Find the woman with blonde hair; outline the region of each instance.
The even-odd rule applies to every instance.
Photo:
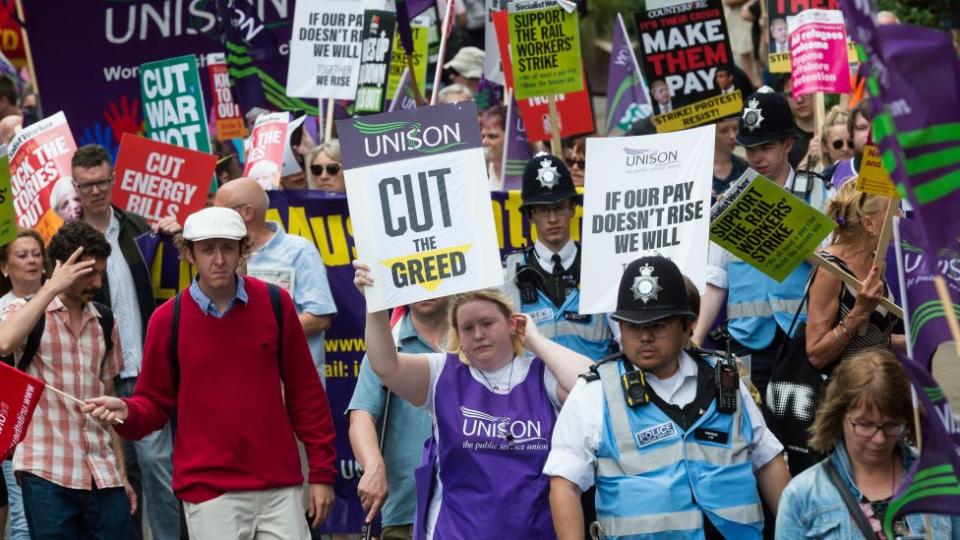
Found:
[[[912,412],[909,382],[899,361],[888,351],[871,351],[858,354],[837,368],[827,390],[826,396],[810,429],[810,446],[829,457],[794,478],[781,495],[776,522],[776,539],[816,538],[820,539],[885,538],[881,526],[888,506],[917,457],[917,451],[906,443],[911,435]],[[906,515],[894,519],[892,526],[895,538],[960,538],[960,517],[940,515]]]
[[[308,188],[331,192],[346,193],[342,158],[339,140],[334,139],[323,143],[309,152],[307,160],[308,165],[306,175]]]
[[[806,350],[809,362],[816,368],[828,374],[837,362],[865,350],[890,349],[891,335],[897,318],[879,304],[880,299],[891,294],[883,281],[881,270],[873,264],[884,213],[891,199],[856,191],[854,183],[847,183],[838,190],[828,204],[826,214],[838,223],[832,243],[822,255],[861,281],[862,287],[859,293],[829,273],[817,270],[809,291],[808,318],[806,324]],[[902,336],[898,336],[892,343],[902,344]]]
[[[366,347],[371,366],[390,390],[413,405],[426,409],[433,418],[433,436],[425,450],[424,465],[417,469],[417,515],[414,539],[447,538],[499,539],[504,537],[554,539],[549,503],[549,482],[542,472],[548,453],[557,411],[581,373],[588,371],[592,361],[541,336],[529,316],[518,314],[509,301],[497,290],[482,290],[451,296],[449,309],[450,333],[448,340],[449,353],[423,354],[397,353],[385,310],[366,314]],[[368,266],[355,260],[355,283],[360,290],[374,285]]]
[[[819,139],[821,147],[820,155],[824,178],[831,178],[837,163],[852,158],[854,154],[853,142],[849,134],[847,127],[849,111],[840,106],[835,106],[827,113]]]

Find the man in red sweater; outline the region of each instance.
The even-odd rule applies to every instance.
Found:
[[[307,513],[314,527],[323,522],[332,507],[335,456],[333,424],[327,398],[316,371],[295,307],[288,294],[280,290],[282,324],[279,329],[266,283],[236,273],[250,246],[243,220],[236,211],[226,208],[207,208],[188,216],[180,243],[181,255],[197,267],[197,278],[181,296],[176,353],[173,348],[174,301],[165,302],[150,319],[146,337],[142,371],[132,398],[122,399],[104,396],[88,400],[84,410],[103,424],[113,426],[123,438],[137,439],[161,427],[173,410],[177,410],[177,432],[174,449],[173,489],[183,501],[191,539],[227,538],[252,539],[261,535],[304,540],[310,537],[302,501],[302,476],[296,439],[303,441],[309,466],[309,492]]]

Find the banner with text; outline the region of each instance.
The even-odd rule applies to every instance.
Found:
[[[355,98],[360,61],[364,5],[362,0],[298,0],[295,5],[293,34],[291,38],[286,91],[288,96],[307,98],[324,98],[350,100]]]
[[[714,122],[725,116],[738,113],[742,103],[731,96],[723,97],[715,79],[716,68],[734,63],[721,0],[698,0],[693,2],[666,6],[634,13],[640,40],[641,64],[649,89],[655,122],[660,132],[674,131],[660,124],[686,117],[686,122],[680,121],[681,129]]]
[[[23,439],[27,431],[35,409],[45,389],[45,382],[0,361],[0,416],[4,421],[0,423],[0,458],[7,459]]]
[[[0,146],[0,246],[4,245],[16,239],[17,235],[17,226],[16,215],[14,211],[11,184],[11,174],[9,164],[9,159],[6,153],[6,148]]]
[[[810,9],[788,19],[791,62],[792,92],[794,96],[813,94],[818,92],[846,94],[851,92],[849,60],[847,54],[847,41],[842,11],[836,10]]]
[[[191,150],[129,134],[124,134],[115,167],[112,203],[121,209],[141,215],[152,225],[167,217],[173,217],[182,225],[188,215],[204,207],[216,165],[216,156]]]
[[[354,106],[354,114],[370,114],[382,112],[387,98],[387,94],[393,38],[396,22],[396,15],[390,11],[366,10],[364,13],[363,36],[358,84]]]
[[[233,97],[224,53],[212,53],[207,56],[207,61],[210,83],[212,107],[217,140],[226,140],[234,138],[243,138],[247,136],[245,121],[239,106]]]
[[[191,54],[159,61],[146,63],[140,66],[140,85],[147,136],[152,139],[204,152],[210,152],[210,140],[196,56]]]
[[[251,134],[251,146],[247,154],[243,175],[253,179],[266,189],[278,189],[284,153],[287,142],[287,131],[289,123],[289,113],[283,112],[278,113],[264,114],[257,118]]]
[[[882,161],[881,155],[878,149],[875,145],[868,144],[864,146],[863,156],[862,161],[856,181],[856,190],[863,192],[888,197],[892,197],[898,194],[890,176],[885,167]]]
[[[765,0],[768,20],[768,44],[769,48],[768,57],[768,65],[770,73],[791,73],[789,26],[788,18],[810,9],[839,10],[839,0]]]
[[[834,221],[752,169],[748,169],[711,209],[710,239],[717,244],[777,281],[781,281],[809,256],[837,225]]]
[[[376,285],[366,290],[367,309],[375,311],[423,300],[502,284],[503,276],[498,254],[494,224],[486,202],[489,186],[480,138],[476,107],[471,101],[389,113],[337,122],[342,146],[349,205],[360,258],[370,265]]]
[[[583,71],[580,51],[579,20],[576,11],[568,12],[551,0],[520,0],[508,4],[508,19],[510,52],[515,97],[519,100],[534,97],[568,93],[583,90]]]
[[[428,62],[429,28],[421,25],[411,25],[413,44],[413,52],[409,56],[414,68],[413,77],[422,95],[426,86],[426,79]],[[395,32],[392,50],[387,92],[387,96],[394,96],[404,71],[408,67],[407,54],[400,42],[399,32]]]
[[[77,148],[63,112],[59,112],[25,128],[14,136],[8,148],[9,152],[13,203],[19,226],[35,228],[47,241],[64,222],[51,203],[51,195],[61,179],[65,184],[64,190],[73,191],[72,184],[71,159]]]
[[[581,90],[565,94],[559,94],[555,96],[560,134],[564,137],[594,132],[594,122],[592,104],[584,75],[584,84]],[[545,95],[523,99],[515,99],[525,126],[528,141],[543,141],[551,139],[552,131],[548,99]],[[493,14],[507,89],[514,88],[513,75],[509,49],[507,12],[497,12]]]
[[[609,284],[617,282],[622,269],[635,259],[658,253],[674,261],[701,291],[705,291],[709,218],[715,126],[711,125],[675,133],[633,137],[587,139],[586,155],[591,165],[585,172],[584,223],[580,313],[585,314],[610,312],[616,309],[617,289]],[[615,267],[617,275],[610,275]]]

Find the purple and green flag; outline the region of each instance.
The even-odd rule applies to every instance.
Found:
[[[505,139],[505,145],[502,160],[501,175],[503,190],[516,190],[521,189],[523,172],[527,163],[533,156],[526,134],[525,128],[515,100],[512,96],[512,92],[508,91],[510,98],[507,107],[507,123],[504,135]]]
[[[649,116],[652,112],[651,102],[621,15],[618,12],[612,40],[607,88],[607,111],[605,123],[605,131],[608,135],[615,127],[625,132],[639,119]]]

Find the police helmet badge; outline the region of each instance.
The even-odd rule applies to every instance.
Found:
[[[759,127],[764,119],[761,109],[759,109],[759,101],[756,99],[751,99],[748,103],[748,107],[745,107],[743,113],[743,124],[750,132]]]
[[[658,300],[658,293],[664,289],[659,284],[659,277],[653,275],[654,268],[647,263],[639,268],[640,275],[635,277],[631,290],[635,300],[641,300],[645,305],[650,299]]]
[[[549,159],[544,159],[539,162],[540,168],[537,173],[537,179],[543,187],[551,189],[558,184],[560,175],[557,169]]]

